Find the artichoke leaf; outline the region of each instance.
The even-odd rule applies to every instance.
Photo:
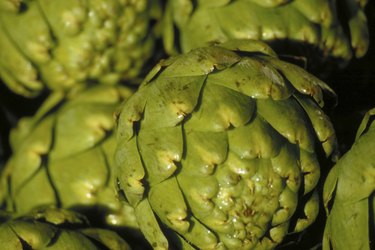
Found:
[[[225,163],[232,172],[244,178],[248,178],[254,176],[258,170],[259,164],[259,159],[261,158],[247,159],[244,157],[242,157],[235,153],[230,150],[228,153],[228,156],[225,162]]]
[[[43,163],[43,156],[47,154],[51,149],[53,137],[52,132],[52,128],[55,122],[55,116],[49,116],[42,122],[41,122],[37,128],[33,130],[31,134],[27,137],[24,140],[20,146],[15,146],[15,151],[17,155],[10,163],[5,169],[3,174],[7,175],[11,175],[13,171],[17,173],[17,178],[13,178],[11,186],[15,187],[19,187],[23,185],[27,180],[37,172]],[[12,132],[16,137],[17,130]]]
[[[233,129],[228,131],[228,137],[230,150],[235,153],[241,158],[248,159],[260,158],[269,159],[278,155],[281,148],[284,143],[284,138],[279,134],[261,117],[257,115],[250,122],[244,126]]]
[[[255,106],[253,101],[250,97],[226,87],[211,82],[207,82],[201,95],[200,104],[197,110],[184,124],[184,129],[187,131],[193,130],[198,131],[216,131],[216,132],[228,130],[232,126],[236,127],[241,126],[248,122],[251,118],[254,112],[254,108]]]
[[[274,9],[266,9],[250,1],[232,1],[232,3],[223,7],[214,9],[212,13],[215,18],[217,25],[213,26],[218,26],[221,31],[225,35],[224,39],[220,37],[220,33],[216,33],[216,40],[223,42],[234,38],[245,39],[262,40],[262,36],[264,31],[263,28],[267,26],[262,24],[265,22],[270,23],[268,19],[273,19],[269,12],[274,12]],[[205,25],[212,23],[212,20],[207,19]],[[283,23],[278,20],[278,24]],[[208,12],[206,10],[203,14]],[[227,18],[230,16],[232,18]],[[251,12],[248,10],[252,10]]]
[[[72,207],[80,205],[100,204],[99,197],[107,185],[110,170],[108,165],[107,158],[101,147],[95,147],[87,151],[57,160],[51,160],[48,167],[54,186],[58,192],[61,203],[66,207]]]
[[[173,63],[166,68],[160,73],[159,78],[162,78],[167,75],[169,77],[186,77],[207,75],[212,72],[216,69],[220,70],[228,67],[234,64],[240,60],[240,56],[234,52],[229,50],[224,49],[219,47],[214,46],[212,47],[204,48],[200,48],[191,51],[188,56],[186,55],[182,55],[176,58]]]
[[[148,241],[154,249],[168,249],[169,244],[160,227],[148,200],[144,198],[135,208],[135,212],[137,219],[138,223],[143,234]]]
[[[172,64],[176,61],[178,60],[178,56],[174,57],[173,56],[165,59],[161,59],[148,73],[145,77],[140,87],[138,88],[141,88],[154,80],[164,69]]]
[[[287,6],[284,11],[280,12],[283,18],[287,23],[287,38],[293,41],[294,40],[304,43],[316,45],[321,43],[321,27],[315,23],[310,21],[308,17],[304,16],[301,12],[297,11],[291,6]],[[292,4],[297,1],[293,1]],[[310,2],[310,0],[306,0]]]
[[[32,249],[41,249],[46,248],[55,236],[57,229],[51,225],[43,223],[36,221],[34,223],[30,223],[25,221],[19,220],[21,221],[14,221],[9,222],[9,226],[16,234],[21,240],[26,242]]]
[[[109,105],[98,103],[83,103],[79,105],[74,105],[74,103],[67,103],[59,112],[55,129],[55,144],[53,149],[50,154],[50,158],[54,160],[61,159],[86,150],[95,146],[107,137],[110,132],[114,127],[114,122],[111,115],[114,109],[114,105]],[[74,123],[71,122],[73,119]]]
[[[291,2],[291,0],[249,0],[261,6],[266,7],[276,7],[280,6],[289,2]]]
[[[144,116],[142,122],[142,128],[152,128],[152,129],[175,126],[179,123],[196,108],[199,98],[206,76],[202,75],[203,76],[185,77],[175,77],[158,79],[149,85],[149,96],[147,100],[147,105],[144,112]],[[160,109],[161,106],[167,107],[163,109]],[[163,116],[163,120],[157,119]]]
[[[127,99],[134,93],[134,90],[128,87],[120,86],[122,85],[109,87],[106,85],[99,85],[94,88],[88,87],[84,88],[76,93],[74,91],[70,92],[68,96],[70,105],[76,105],[82,103],[96,103],[105,104],[112,105],[110,104],[116,105],[122,101],[122,100]],[[79,96],[79,98],[76,97]]]
[[[184,138],[185,138],[186,148],[184,159],[182,163],[183,167],[181,170],[181,173],[188,173],[191,175],[201,175],[205,176],[210,175],[215,171],[215,167],[226,159],[227,155],[228,147],[227,136],[225,132],[212,132],[190,131],[185,131]]]
[[[0,24],[0,46],[2,51],[0,55],[0,63],[2,76],[4,76],[12,80],[8,86],[20,94],[24,94],[27,96],[34,96],[43,88],[43,84],[40,81],[38,76],[37,71],[30,61],[22,54],[8,36],[5,31],[2,24]]]
[[[279,154],[275,157],[271,159],[272,166],[274,171],[286,180],[286,184],[293,192],[297,193],[300,187],[302,180],[302,176],[300,167],[299,154],[299,148],[295,145],[286,143],[281,149]]]
[[[46,166],[44,164],[32,177],[20,186],[13,186],[13,189],[11,191],[11,199],[13,204],[13,208],[18,214],[22,214],[27,212],[31,210],[32,208],[51,204],[55,204],[59,202],[59,197],[56,192],[51,182],[51,178],[48,171]],[[18,176],[12,176],[13,181]],[[12,204],[7,204],[8,207]]]
[[[226,70],[213,73],[208,76],[207,83],[221,85],[242,93],[253,98],[268,98],[270,97],[275,100],[286,99],[291,96],[292,92],[282,75],[281,75],[270,65],[264,64],[258,60],[247,57],[243,59],[231,67],[230,70]]]
[[[195,246],[200,249],[215,249],[217,246],[218,241],[217,238],[213,232],[194,217],[192,215],[189,219],[189,220],[193,226],[191,226],[189,230],[183,235],[185,240],[189,245],[191,244]],[[195,249],[197,248],[192,248]]]
[[[313,1],[306,0],[298,1],[292,1],[291,4],[295,10],[293,11],[297,11],[301,13],[306,18],[313,22],[318,24],[322,24],[325,26],[333,25],[332,24],[334,21],[334,16],[331,10],[332,8],[332,2],[334,1],[318,0]]]
[[[153,210],[164,224],[173,229],[177,232],[181,234],[185,234],[189,229],[191,225],[190,224],[188,216],[188,212],[183,195],[180,189],[177,181],[175,177],[171,177],[155,185],[151,186],[150,191],[148,195],[148,200]]]
[[[199,7],[210,8],[214,7],[223,6],[228,4],[233,1],[231,0],[222,0],[212,1],[198,0],[198,3]],[[193,2],[190,0],[189,0],[189,1]]]
[[[0,0],[0,10],[4,11],[8,11],[16,13],[16,12],[20,11],[21,1],[22,0]]]
[[[9,225],[5,224],[1,224],[3,225],[0,225],[0,238],[5,240],[0,241],[0,249],[22,249],[22,243],[18,236],[17,235],[12,229]]]
[[[180,26],[180,32],[175,35],[179,37],[181,50],[185,52],[192,50],[194,48],[198,48],[202,46],[206,46],[213,43],[220,43],[228,40],[228,37],[224,30],[215,22],[215,24],[212,24],[213,20],[218,20],[215,11],[209,11],[205,8],[197,8],[192,14],[190,18],[187,23]]]
[[[362,9],[364,9],[364,6],[360,6],[360,4],[356,1],[349,0],[345,0],[346,9],[348,12],[349,18],[348,23],[350,31],[351,37],[351,45],[354,49],[356,58],[359,58],[364,56],[368,50],[369,44],[369,31],[367,25],[367,20],[366,15]]]
[[[174,174],[177,169],[176,162],[180,162],[182,158],[183,146],[182,129],[180,125],[178,127],[141,130],[137,138],[137,142],[142,161],[148,176],[148,183],[152,186],[165,180]]]
[[[366,113],[357,131],[356,136],[356,140],[370,128],[371,124],[373,124],[372,119],[374,118],[375,114],[375,107],[367,112]]]
[[[229,5],[217,11],[217,19],[220,26],[230,38],[248,38],[256,40],[272,40],[286,38],[287,36],[287,19],[283,18],[282,13],[283,10],[288,8],[290,6],[284,5],[287,7],[266,8],[250,1],[234,1]],[[231,16],[231,19],[226,17]]]
[[[148,98],[143,97],[147,92],[150,86],[144,86],[146,87],[141,87],[137,92],[140,94],[131,96],[128,101],[123,102],[121,106],[120,106],[115,114],[116,123],[117,129],[117,140],[122,140],[127,141],[131,139],[136,133],[135,129],[137,125],[143,116],[145,106]],[[123,112],[125,110],[128,112]]]
[[[60,2],[53,3],[47,0],[38,0],[39,5],[41,10],[46,18],[52,29],[55,36],[59,38],[59,40],[63,39],[67,35],[74,35],[81,31],[86,19],[87,6],[89,1],[83,0],[75,1],[71,0]]]
[[[32,97],[36,95],[36,92],[27,86],[22,83],[19,79],[6,69],[7,66],[3,66],[0,57],[0,77],[6,84],[9,89],[18,94],[28,97]],[[39,88],[40,83],[37,83],[36,87]],[[0,43],[0,47],[2,47],[1,44],[1,40]]]
[[[349,61],[353,56],[352,47],[351,49],[350,42],[346,37],[343,29],[340,25],[337,29],[333,26],[328,26],[330,27],[322,27],[321,32],[321,41],[320,48],[322,49],[325,47],[331,48],[330,53],[335,57],[341,59],[344,63],[342,63],[342,66],[345,66],[345,63]]]
[[[356,202],[339,202],[335,201],[329,216],[327,219],[323,240],[323,249],[327,250],[332,249],[357,249],[370,250],[369,227],[369,199],[363,199]]]
[[[310,153],[302,149],[300,149],[300,165],[304,180],[304,190],[303,188],[304,194],[306,194],[310,192],[315,188],[318,183],[320,176],[320,167],[319,162],[315,154]]]
[[[25,1],[27,11],[23,11],[19,13],[3,13],[0,15],[0,19],[7,33],[11,39],[25,56],[33,62],[44,64],[51,60],[53,56],[50,52],[55,45],[49,27],[44,18],[43,12],[41,13],[38,5],[38,1]],[[27,28],[25,28],[25,24],[27,24]]]
[[[321,143],[325,153],[327,157],[334,154],[338,153],[333,151],[337,148],[337,142],[334,128],[329,118],[317,104],[312,100],[299,95],[294,96],[306,112],[312,124],[313,129],[314,129],[318,139]]]
[[[128,250],[132,249],[130,247],[125,240],[120,237],[117,233],[103,229],[97,228],[86,228],[81,230],[80,231],[80,232],[87,236],[96,240],[99,242],[103,243],[108,249],[121,250]]]
[[[323,194],[323,196],[324,206],[327,214],[329,214],[329,210],[328,212],[329,206],[329,202],[333,199],[335,190],[336,190],[338,179],[338,178],[340,174],[340,170],[339,166],[335,165],[330,171],[324,183]]]
[[[183,173],[177,177],[178,182],[182,190],[192,212],[197,219],[201,220],[211,215],[215,207],[215,205],[212,200],[217,194],[219,190],[219,185],[216,179],[212,176],[208,176],[204,177],[202,176],[190,175],[187,173]]]
[[[370,119],[375,109],[371,109],[366,115],[357,133],[358,137],[350,150],[342,157],[334,168],[338,169],[332,173],[333,178],[339,179],[337,180],[335,199],[340,203],[355,203],[367,198],[375,191],[375,161],[374,163],[375,153],[373,149],[375,146],[375,127]],[[325,185],[326,194],[329,194],[333,187],[332,182],[332,177]],[[331,197],[329,195],[325,195],[326,199]],[[364,154],[367,157],[363,157]]]
[[[311,127],[305,114],[303,110],[299,105],[293,98],[288,98],[290,99],[276,101],[269,99],[257,99],[257,110],[260,115],[277,131],[287,139],[290,143],[297,144],[302,148],[309,152],[314,152],[314,137],[312,136]]]
[[[309,95],[313,97],[316,102],[318,103],[320,107],[324,106],[323,94],[322,90],[328,93],[335,97],[335,92],[325,83],[316,77],[310,74],[301,68],[295,65],[270,57],[261,57],[269,62],[277,69],[288,79],[295,89],[299,92],[305,95]]]
[[[273,216],[272,220],[272,224],[273,226],[277,226],[283,223],[288,223],[290,219],[296,210],[298,202],[298,193],[297,193],[293,190],[291,190],[287,185],[281,193],[279,199],[280,208],[277,210]],[[284,231],[281,232],[286,233],[288,232],[283,230]]]
[[[232,51],[237,51],[240,53],[249,52],[262,53],[273,57],[277,57],[277,53],[270,47],[266,44],[258,40],[240,39],[231,39],[218,45],[219,47],[223,47]]]
[[[318,215],[319,211],[319,197],[317,191],[315,190],[311,195],[311,196],[305,204],[304,207],[304,214],[303,218],[299,218],[296,223],[294,230],[296,232],[300,232],[304,230],[315,221]]]
[[[99,250],[101,249],[97,246],[95,244],[82,234],[78,232],[67,230],[63,230],[58,236],[58,237],[54,243],[49,246],[47,246],[43,249],[53,250],[57,250],[66,248],[66,246],[69,246],[69,250]]]
[[[136,206],[143,198],[144,188],[142,181],[145,176],[145,171],[138,149],[136,136],[132,138],[132,139],[123,143],[119,144],[115,156],[116,166],[115,170],[115,175],[118,180],[119,186],[125,193],[127,199],[132,206]]]

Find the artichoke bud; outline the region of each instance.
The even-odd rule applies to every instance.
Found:
[[[319,203],[315,187],[319,178],[319,164],[316,152],[317,147],[326,151],[328,157],[336,148],[334,131],[328,118],[321,109],[323,98],[322,90],[331,91],[326,85],[298,67],[279,60],[266,45],[256,53],[256,48],[262,47],[260,42],[250,46],[246,41],[232,41],[225,44],[199,48],[161,62],[153,69],[135,94],[122,104],[117,121],[116,177],[127,198],[135,209],[137,218],[142,221],[140,228],[151,245],[166,249],[176,243],[202,249],[275,248],[289,231],[289,220],[297,221],[294,231],[302,231],[316,219]],[[209,236],[209,240],[194,236],[196,231]],[[303,215],[300,219],[297,211],[301,207]]]
[[[154,23],[158,23],[159,16],[152,16],[153,9],[161,8],[159,2],[153,3],[148,0],[142,0],[125,2],[96,0],[90,1],[77,1],[71,0],[52,2],[44,0],[30,0],[21,2],[17,1],[2,0],[0,8],[0,46],[5,53],[0,58],[0,76],[5,84],[16,93],[26,96],[35,96],[46,90],[69,90],[78,85],[85,86],[89,82],[109,84],[116,84],[124,80],[135,81],[141,74],[146,63],[151,57],[154,47],[154,42],[157,35],[154,31]],[[14,11],[7,11],[7,9],[14,9]],[[17,7],[21,11],[16,11]]]
[[[122,86],[93,85],[95,86],[80,89],[67,95],[51,95],[44,103],[34,117],[26,117],[21,119],[20,126],[16,127],[11,133],[13,155],[7,164],[1,176],[1,186],[7,187],[2,201],[6,209],[16,214],[23,214],[33,208],[45,205],[54,205],[59,207],[91,211],[99,211],[98,223],[109,223],[114,226],[138,227],[134,220],[133,208],[129,206],[127,202],[120,202],[115,195],[114,186],[113,152],[115,151],[116,143],[114,132],[114,121],[112,115],[118,104],[133,93],[132,89]]]
[[[163,37],[165,49],[169,54],[184,53],[196,48],[214,43],[220,43],[238,39],[252,39],[266,42],[281,53],[305,57],[309,59],[307,66],[311,69],[316,70],[321,66],[330,65],[334,67],[344,67],[354,56],[359,58],[365,55],[368,49],[369,40],[367,22],[364,10],[366,1],[360,2],[356,0],[344,0],[342,4],[327,0],[320,1],[298,0],[223,0],[212,2],[202,1],[182,0],[167,2],[166,11],[164,16]],[[345,14],[340,15],[339,11]]]

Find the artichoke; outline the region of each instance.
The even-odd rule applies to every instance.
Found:
[[[317,65],[330,63],[334,65],[338,64],[343,67],[352,58],[353,54],[357,57],[362,57],[367,51],[369,42],[367,22],[364,10],[367,1],[349,0],[338,1],[332,0],[234,0],[209,1],[201,0],[196,1],[190,0],[169,0],[167,6],[164,21],[164,41],[166,49],[170,53],[175,53],[176,49],[185,52],[209,43],[223,42],[232,39],[253,39],[265,41],[271,45],[277,52],[306,57],[309,68],[316,70]]]
[[[117,226],[125,226],[135,230],[137,226],[133,212],[133,208],[125,203],[120,202],[116,196],[113,172],[113,157],[116,144],[116,139],[113,133],[114,125],[113,113],[118,104],[134,92],[128,87],[118,86],[96,85],[62,97],[61,92],[56,92],[48,98],[33,117],[25,117],[20,120],[18,126],[12,130],[10,136],[13,153],[1,174],[0,187],[0,196],[6,210],[18,215],[26,213],[36,207],[48,205],[78,210],[94,216],[98,225]]]
[[[122,250],[131,249],[126,241],[116,233],[107,229],[90,227],[83,216],[77,213],[71,211],[50,207],[36,210],[27,215],[9,219],[4,223],[0,224],[0,248],[10,250],[35,249],[58,249],[81,250],[97,250],[101,249]]]
[[[351,149],[347,152],[331,170],[325,182],[324,189],[324,203],[327,209],[328,216],[324,233],[323,244],[323,249],[361,249],[366,250],[374,249],[375,243],[375,201],[374,197],[375,191],[375,124],[374,120],[375,114],[375,107],[367,113],[357,133],[357,138]]]
[[[3,80],[14,92],[28,97],[38,95],[44,90],[69,89],[78,84],[82,85],[88,82],[97,82],[109,84],[114,84],[121,80],[131,80],[137,77],[141,72],[145,63],[153,54],[155,35],[152,30],[153,15],[158,7],[157,1],[151,5],[151,1],[147,0],[128,1],[102,0],[79,1],[73,0],[48,1],[43,0],[0,0],[0,46],[1,50],[0,59],[0,76]]]
[[[259,41],[236,40],[219,45],[194,49],[190,52],[161,61],[146,77],[137,92],[124,103],[117,116],[117,147],[115,159],[118,190],[134,208],[139,226],[149,243],[156,249],[253,249],[270,249],[279,244],[288,232],[300,232],[312,224],[318,214],[319,199],[316,187],[320,174],[318,154],[323,150],[328,157],[336,150],[336,137],[331,123],[321,108],[323,104],[323,91],[334,94],[326,84],[297,66],[280,60],[268,46]]]

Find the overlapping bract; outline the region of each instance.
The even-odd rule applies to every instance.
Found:
[[[28,214],[21,217],[10,219],[0,225],[0,248],[10,250],[37,249],[54,249],[58,250],[62,249],[77,250],[97,250],[101,249],[122,250],[131,249],[125,240],[116,233],[107,229],[90,227],[86,222],[87,221],[83,215],[67,210],[52,208],[54,207],[46,207],[46,208],[35,210]]]
[[[320,108],[323,104],[322,90],[331,91],[326,85],[297,66],[279,60],[270,48],[259,41],[232,41],[222,45],[196,49],[190,52],[160,62],[147,77],[139,89],[123,106],[118,118],[116,169],[120,192],[123,191],[130,204],[134,206],[140,228],[152,246],[157,249],[167,249],[172,246],[184,249],[266,249],[273,248],[282,241],[287,232],[303,230],[313,222],[318,212],[318,197],[315,188],[319,178],[320,170],[315,147],[323,148],[328,157],[336,148],[335,133],[329,120]]]
[[[130,80],[138,77],[144,65],[153,53],[155,39],[151,25],[151,8],[149,0],[123,0],[119,1],[87,0],[66,0],[54,1],[36,0],[17,1],[2,0],[0,4],[0,44],[1,51],[0,58],[0,77],[14,92],[26,96],[34,96],[46,89],[69,89],[78,84],[83,84],[89,81],[113,84],[122,79]]]
[[[167,2],[167,9],[164,22],[164,37],[166,49],[171,53],[177,48],[184,52],[211,43],[223,42],[232,39],[254,39],[266,41],[283,54],[287,52],[293,55],[305,56],[311,68],[328,61],[343,66],[352,58],[353,54],[357,57],[362,57],[368,49],[369,39],[366,17],[364,13],[364,7],[367,1],[347,0],[340,1],[330,0],[277,0],[273,1],[253,0],[232,0],[210,1],[200,0],[196,1],[188,0],[173,0]]]
[[[375,227],[375,158],[375,124],[374,120],[375,112],[375,108],[367,113],[358,131],[356,140],[352,147],[339,161],[330,172],[325,182],[324,191],[324,202],[327,209],[328,216],[325,229],[323,243],[323,249],[361,249],[368,250],[373,249],[375,237],[374,233]]]
[[[113,133],[114,125],[113,113],[119,104],[133,93],[132,89],[121,86],[109,86],[103,85],[91,87],[65,97],[61,98],[58,91],[48,99],[34,116],[21,119],[17,128],[11,132],[11,141],[13,153],[1,174],[1,199],[7,210],[19,214],[23,214],[35,207],[52,204],[61,207],[90,212],[98,215],[96,219],[98,223],[103,223],[107,225],[137,227],[133,211],[130,206],[122,203],[115,197],[115,192],[113,174],[113,156],[116,145],[116,140]]]

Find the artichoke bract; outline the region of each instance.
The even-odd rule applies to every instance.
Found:
[[[152,56],[154,47],[155,35],[152,29],[153,9],[157,9],[157,0],[152,6],[149,0],[130,1],[126,0],[117,1],[113,0],[91,0],[87,1],[65,0],[54,1],[38,0],[14,1],[2,0],[0,4],[0,76],[10,89],[17,93],[28,97],[37,95],[45,89],[69,89],[78,84],[83,84],[87,82],[98,82],[108,84],[114,84],[121,80],[132,80],[139,76],[148,58]]]
[[[23,214],[36,207],[53,204],[59,207],[72,209],[94,215],[98,224],[113,226],[125,226],[133,228],[137,227],[132,207],[118,200],[115,191],[115,184],[113,174],[113,156],[116,145],[116,141],[113,129],[115,124],[113,114],[117,106],[134,92],[131,88],[121,86],[98,85],[86,88],[68,96],[63,96],[57,91],[47,99],[33,117],[25,117],[20,120],[16,128],[11,131],[10,139],[13,152],[1,174],[0,185],[0,197],[6,210],[18,214]]]
[[[124,250],[131,249],[125,240],[120,237],[116,232],[107,229],[91,227],[87,224],[87,219],[82,215],[68,210],[58,209],[51,207],[35,210],[26,215],[20,217],[10,218],[4,223],[0,224],[0,248],[10,250],[37,249],[58,249],[81,250],[100,250],[98,249]]]
[[[375,124],[374,120],[375,114],[375,108],[368,111],[358,130],[356,140],[350,149],[331,170],[324,184],[324,201],[328,216],[324,233],[323,244],[323,249],[362,249],[366,250],[374,249],[375,243],[375,237],[374,233],[375,227],[375,200],[374,198],[375,190]]]
[[[338,1],[328,0],[232,0],[210,1],[200,0],[196,1],[190,0],[167,1],[167,8],[164,20],[164,41],[166,50],[173,54],[176,49],[186,52],[192,49],[212,43],[218,43],[233,39],[253,39],[265,41],[281,53],[306,57],[308,65],[312,68],[317,67],[317,65],[329,63],[343,67],[352,58],[353,54],[357,57],[362,57],[368,49],[369,39],[366,16],[363,11],[367,1],[347,0]]]
[[[336,137],[331,122],[322,110],[324,91],[333,92],[327,85],[295,65],[281,61],[269,47],[262,42],[235,40],[220,45],[200,48],[162,61],[151,71],[135,94],[125,101],[117,117],[117,149],[115,159],[119,193],[124,193],[127,200],[134,207],[139,226],[146,238],[155,249],[181,249],[270,249],[279,244],[287,233],[302,231],[314,221],[318,213],[319,199],[316,189],[320,174],[318,155],[319,150],[329,156],[336,150]]]

